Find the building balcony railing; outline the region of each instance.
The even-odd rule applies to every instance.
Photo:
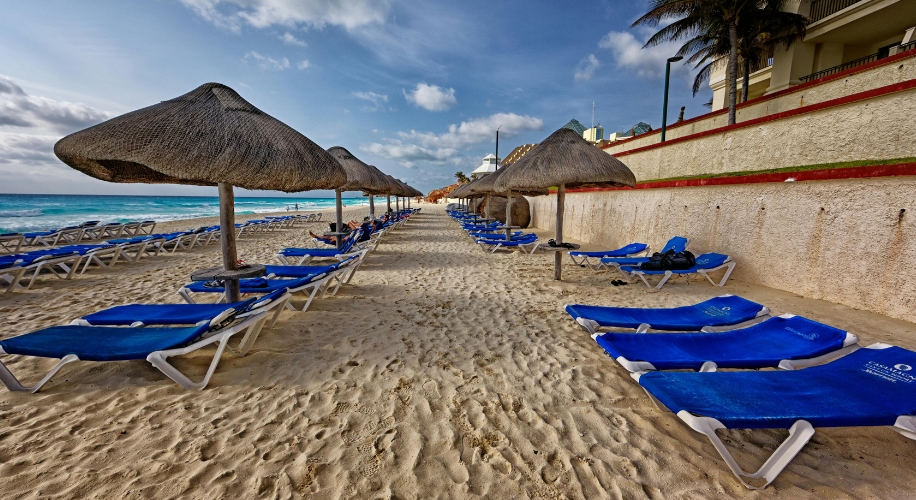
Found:
[[[864,0],[813,0],[810,7],[809,15],[810,23],[816,22],[857,3]]]
[[[889,52],[879,52],[832,67],[803,77],[799,79],[802,82],[807,82],[815,80],[841,72],[853,68],[864,65],[883,58],[887,56]],[[909,43],[897,46],[897,54],[916,49],[916,42]]]

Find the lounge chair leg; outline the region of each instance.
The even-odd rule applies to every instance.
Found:
[[[38,383],[30,387],[23,386],[2,362],[0,362],[0,380],[10,391],[35,393],[44,385],[66,364],[80,360],[75,354],[69,354],[61,359],[50,372],[43,377]],[[0,353],[2,353],[3,349],[0,349]]]
[[[231,354],[240,357],[247,355],[263,328],[268,318],[265,314],[265,317],[255,323],[248,328],[237,348],[233,348],[227,344],[227,348]]]
[[[789,436],[766,461],[757,472],[750,474],[743,471],[725,446],[716,434],[715,430],[726,428],[723,424],[715,419],[707,417],[698,417],[682,409],[677,415],[691,428],[706,435],[734,474],[748,489],[762,489],[772,482],[801,450],[815,433],[814,428],[806,420],[798,420],[789,428]],[[753,486],[747,483],[743,478],[756,479],[765,479],[765,484]]]
[[[310,288],[312,289],[306,302],[300,311],[302,312],[306,312],[312,302],[317,295],[319,291],[324,283],[320,283]]]
[[[187,390],[202,390],[208,383],[217,366],[222,354],[226,347],[229,339],[236,332],[228,333],[228,334],[213,336],[195,343],[183,348],[153,352],[147,356],[147,360],[164,374]],[[216,352],[204,377],[201,382],[194,382],[172,365],[168,363],[167,358],[174,356],[187,354],[215,342],[219,342]]]
[[[666,271],[664,276],[656,286],[653,291],[659,291],[664,285],[673,275],[674,274],[670,271]],[[640,277],[643,277],[643,281],[649,286],[648,282],[645,279],[641,274]],[[651,285],[650,288],[652,288]]]

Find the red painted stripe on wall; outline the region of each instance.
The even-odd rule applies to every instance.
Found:
[[[791,179],[798,181],[832,180],[900,176],[916,176],[916,163],[904,163],[902,164],[868,166],[779,173],[751,174],[740,176],[730,176],[696,179],[688,179],[639,183],[633,188],[625,187],[613,188],[577,188],[567,189],[568,193],[611,191],[621,190],[671,188],[728,185],[764,183],[781,183]]]

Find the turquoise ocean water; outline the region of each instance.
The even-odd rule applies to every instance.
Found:
[[[42,230],[74,225],[90,220],[99,220],[103,223],[154,220],[158,222],[219,215],[218,197],[176,196],[124,196],[0,194],[0,233]],[[298,202],[300,211],[320,210],[334,207],[335,198],[319,198],[237,197],[235,201],[236,214],[272,213],[284,213]],[[368,205],[368,197],[342,198],[345,206]]]

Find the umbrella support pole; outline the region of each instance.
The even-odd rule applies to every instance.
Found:
[[[336,227],[335,232],[339,233],[343,233],[342,212],[342,193],[338,188],[335,192],[336,222]],[[342,246],[343,242],[343,236],[336,236],[336,246],[339,250]]]
[[[388,194],[387,197],[387,212],[385,212],[391,214],[391,207],[390,198],[390,194]]]
[[[374,195],[369,195],[369,211],[370,219],[374,219],[375,217],[374,199]]]
[[[218,186],[220,207],[221,247],[223,258],[223,269],[228,270],[238,270],[238,264],[235,227],[233,185],[219,182]],[[231,303],[240,301],[239,280],[227,280],[224,282],[227,301]]]
[[[511,217],[512,197],[512,193],[511,189],[507,191],[506,216],[506,226],[509,227],[512,225]],[[506,241],[510,240],[511,234],[511,228],[506,228]]]
[[[556,234],[555,239],[557,244],[561,244],[563,242],[562,238],[563,232],[563,224],[565,205],[565,184],[560,183],[558,187],[557,195],[556,228]],[[555,280],[561,280],[562,268],[562,260],[563,252],[558,251],[554,253],[555,257]]]

